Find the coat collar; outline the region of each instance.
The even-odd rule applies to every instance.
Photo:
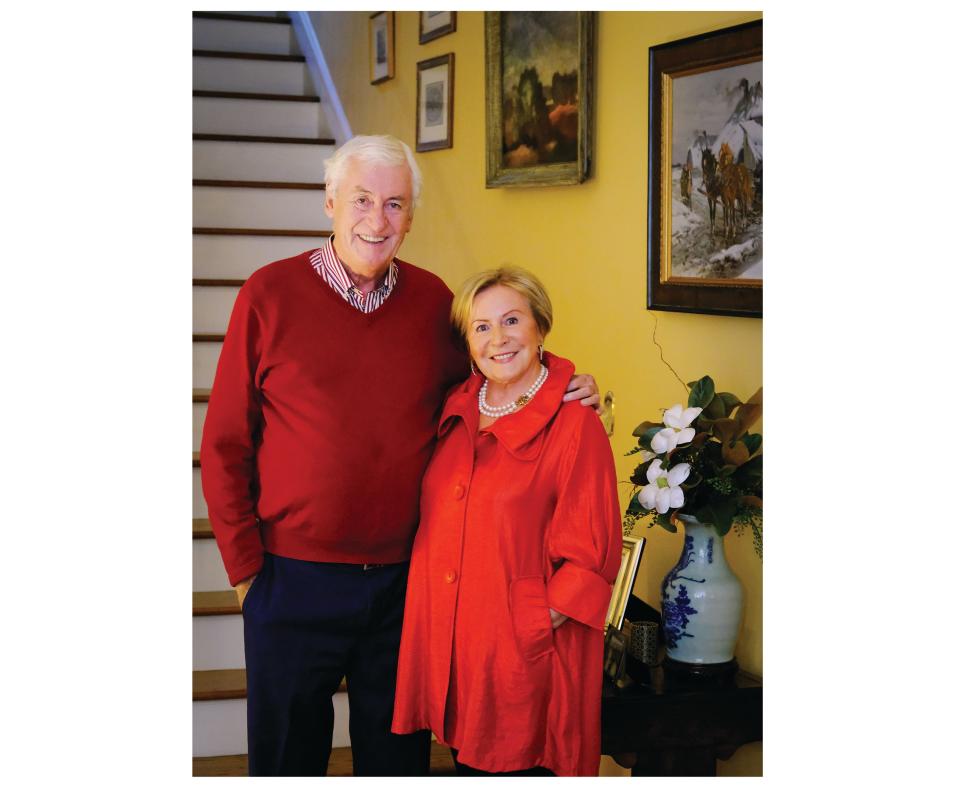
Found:
[[[485,429],[497,438],[500,443],[512,453],[517,454],[544,430],[561,406],[563,395],[574,372],[574,364],[563,358],[545,351],[544,362],[550,372],[543,385],[531,401],[519,411],[500,418]],[[459,416],[471,435],[476,435],[479,420],[478,405],[479,391],[484,379],[482,375],[474,374],[451,392],[444,406],[438,429],[438,435],[442,437],[454,424]]]

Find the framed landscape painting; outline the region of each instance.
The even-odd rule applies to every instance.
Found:
[[[649,309],[758,317],[762,315],[763,253],[763,120],[762,21],[758,21],[650,48],[649,75],[648,304]]]
[[[590,172],[593,149],[593,80],[595,12],[559,11],[486,12],[487,187],[575,184],[583,182]]]

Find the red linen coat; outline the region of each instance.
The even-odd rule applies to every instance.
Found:
[[[460,762],[486,771],[504,771],[543,766],[560,775],[597,775],[599,763],[603,625],[620,562],[622,542],[614,463],[609,441],[594,409],[560,401],[574,369],[569,361],[546,354],[550,376],[529,405],[478,432],[477,396],[482,377],[474,375],[450,393],[440,420],[439,441],[422,483],[420,524],[412,552],[399,661],[393,731],[402,734],[429,727],[441,742],[458,749]],[[551,628],[550,607],[571,618],[555,630]]]

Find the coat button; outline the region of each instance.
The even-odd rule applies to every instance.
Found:
[[[457,484],[454,490],[455,499],[462,499],[465,490],[462,484]]]
[[[456,571],[450,570],[445,574],[444,578],[446,583],[451,584],[455,582],[457,578]]]

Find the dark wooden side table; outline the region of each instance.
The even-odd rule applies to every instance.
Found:
[[[716,759],[729,759],[738,747],[745,743],[762,740],[762,682],[757,678],[741,671],[720,680],[679,676],[672,672],[665,673],[662,666],[647,668],[634,661],[629,670],[634,682],[620,689],[605,678],[602,697],[601,753],[613,756],[622,767],[630,767],[634,776],[716,776]]]

